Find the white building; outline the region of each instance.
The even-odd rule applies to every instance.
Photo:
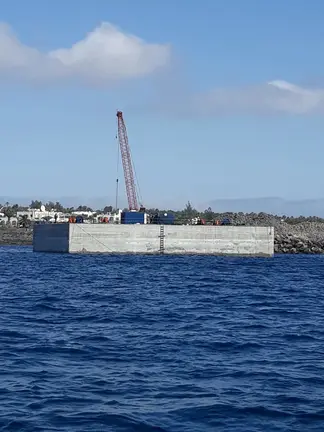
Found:
[[[46,221],[51,222],[55,222],[55,215],[57,215],[57,222],[68,222],[71,215],[63,212],[58,212],[53,209],[49,211],[45,210],[44,206],[40,209],[30,209],[22,211],[18,211],[16,217],[10,218],[10,223],[14,225],[18,223],[19,219],[23,216],[27,216],[30,221],[37,222]],[[73,214],[75,216],[84,216],[84,223],[100,223],[104,218],[108,218],[109,223],[120,223],[120,217],[122,210],[118,210],[118,212],[114,214],[109,213],[107,214],[97,214],[96,212],[88,211],[74,211]],[[0,212],[0,224],[8,224],[8,218],[4,216],[4,214]]]

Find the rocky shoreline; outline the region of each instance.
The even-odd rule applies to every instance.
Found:
[[[230,218],[235,225],[270,226],[274,227],[275,233],[275,238],[274,245],[275,253],[284,254],[324,254],[324,219],[316,217],[300,217],[296,218],[290,217],[273,215],[264,213],[252,213],[248,214],[238,213],[229,213],[225,216]]]
[[[276,216],[263,213],[255,214],[231,213],[219,214],[219,219],[227,217],[231,219],[234,225],[271,226],[275,228],[275,252],[281,254],[324,254],[324,220],[315,217],[294,219]],[[8,245],[32,245],[32,228],[21,228],[4,226],[0,226],[0,246]]]
[[[255,215],[244,215],[243,217],[245,225],[261,226],[273,226],[275,231],[275,238],[274,245],[275,253],[286,254],[324,254],[324,220],[316,217],[303,218],[305,217],[295,218],[280,217],[263,213]],[[233,219],[235,222],[235,214]]]
[[[276,253],[285,254],[324,254],[324,239],[320,241],[311,240],[305,236],[301,237],[293,235],[275,235],[275,244],[274,248]]]
[[[1,226],[0,229],[0,246],[19,246],[32,245],[33,232],[32,228],[19,228],[15,227]]]

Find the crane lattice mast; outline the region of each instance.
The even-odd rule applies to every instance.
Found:
[[[138,210],[138,202],[135,182],[134,175],[133,167],[129,145],[128,140],[127,132],[125,124],[123,117],[123,113],[121,111],[117,111],[118,125],[118,136],[120,148],[123,167],[125,182],[126,192],[129,206],[129,210]]]

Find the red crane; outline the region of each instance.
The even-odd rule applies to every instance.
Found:
[[[137,194],[134,176],[134,173],[131,155],[128,139],[126,127],[123,117],[123,113],[121,111],[117,111],[118,127],[118,137],[120,148],[123,167],[125,182],[127,198],[128,200],[129,210],[139,210]]]

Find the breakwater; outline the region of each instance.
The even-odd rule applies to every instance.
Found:
[[[35,226],[33,236],[33,251],[38,252],[91,253],[141,254],[220,255],[249,256],[263,256],[272,257],[274,253],[274,231],[273,227],[247,226],[210,226],[139,224],[124,224],[120,225],[106,224],[74,224],[61,223],[56,224],[44,224]]]
[[[324,254],[324,220],[316,217],[301,217],[297,218],[287,217],[283,217],[264,213],[254,214],[256,213],[248,214],[239,213],[237,214],[227,214],[232,219],[234,224],[244,224],[252,226],[273,226],[275,234],[274,245],[274,249],[275,253],[286,254]]]
[[[234,225],[261,226],[273,226],[275,231],[274,249],[276,253],[285,254],[324,254],[324,220],[314,217],[294,219],[282,217],[264,213],[252,213],[248,214],[240,213],[219,214],[219,219],[228,217],[232,220]],[[33,230],[31,229],[2,226],[0,229],[0,245],[32,245]]]
[[[0,245],[13,245],[11,246],[20,245],[32,245],[33,229],[31,228],[23,228],[11,226],[0,226]]]

